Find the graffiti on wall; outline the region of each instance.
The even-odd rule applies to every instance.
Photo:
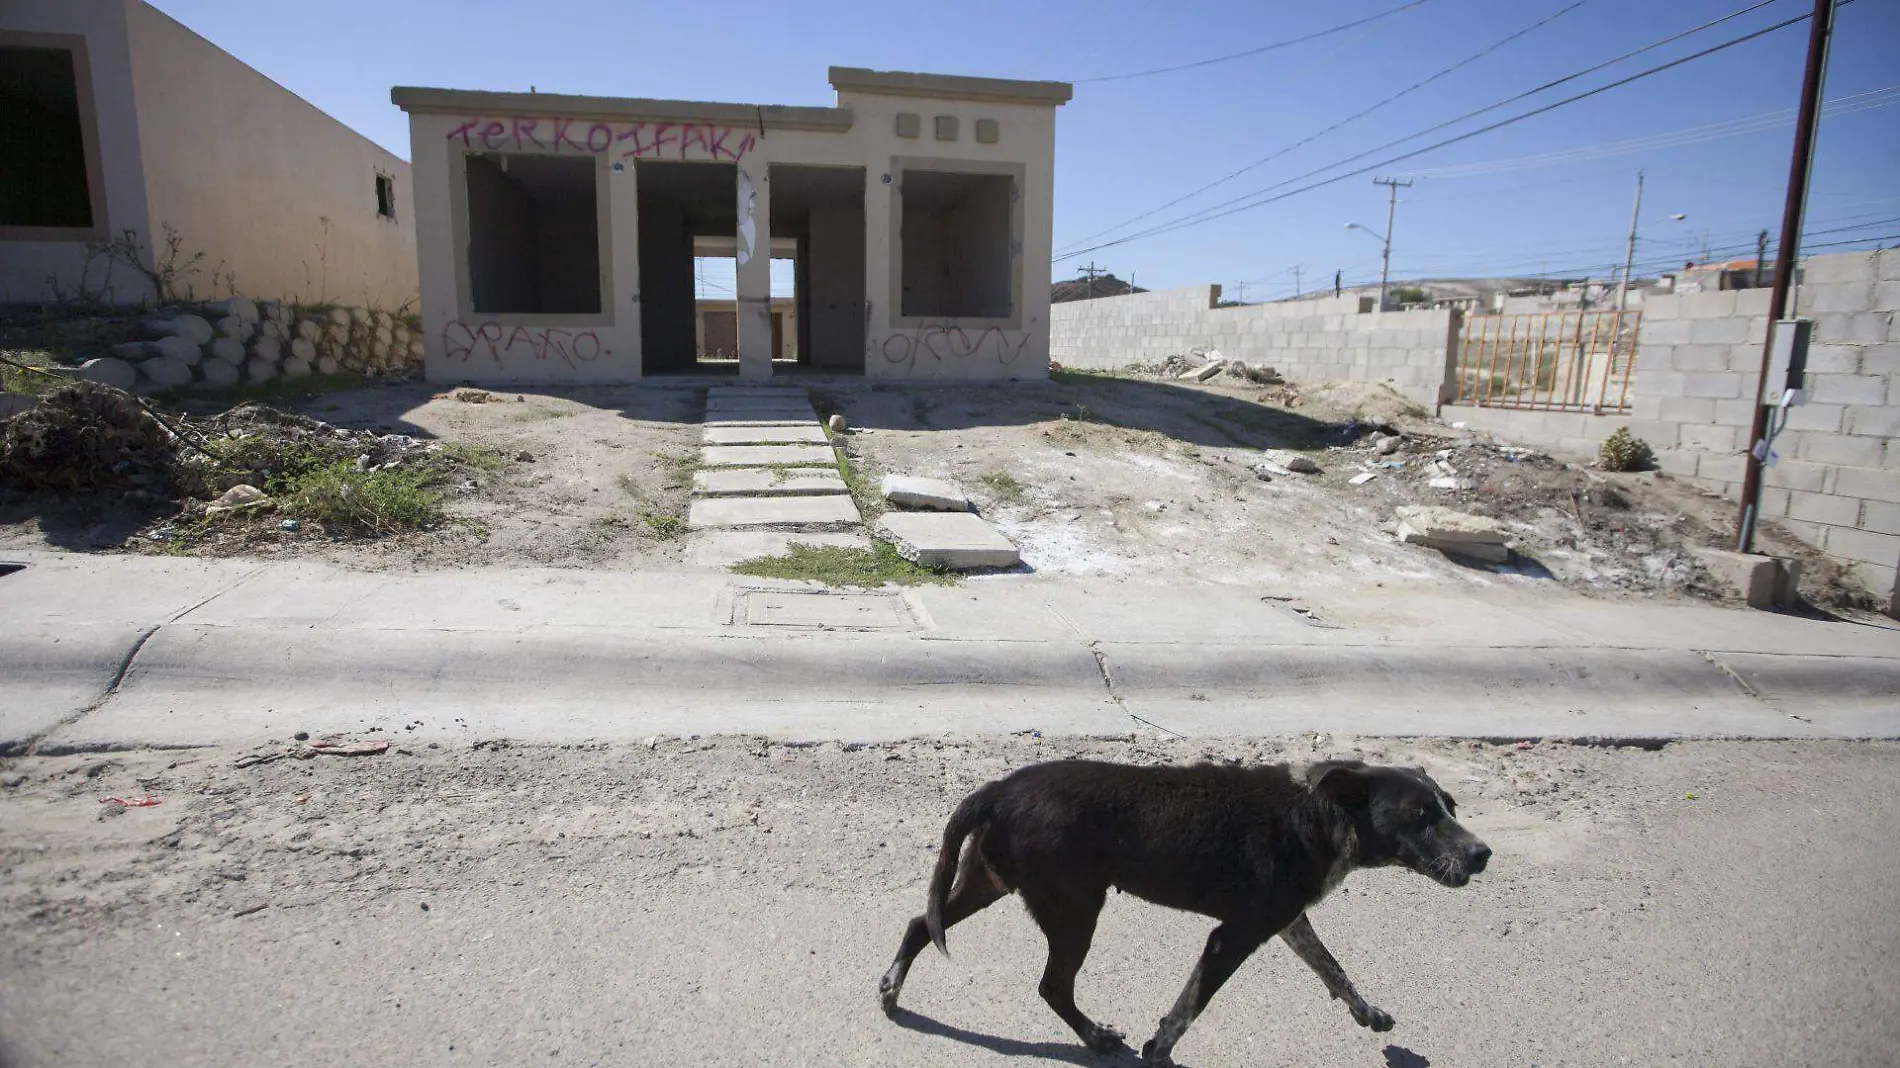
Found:
[[[515,118],[511,119],[469,119],[450,129],[447,140],[460,140],[466,148],[490,151],[530,151],[600,155],[615,154],[620,158],[737,161],[758,145],[756,136],[733,128],[708,124],[648,123],[613,124],[566,118],[544,119]]]
[[[445,358],[466,362],[478,355],[484,355],[502,366],[507,358],[531,358],[538,362],[559,359],[572,370],[611,354],[594,331],[551,328],[508,327],[494,321],[470,325],[458,320],[450,320],[443,326],[442,335]]]
[[[890,334],[879,340],[874,340],[866,347],[882,356],[887,363],[913,371],[924,361],[942,362],[990,359],[1004,367],[1012,366],[1021,356],[1033,338],[1033,332],[1025,329],[1014,339],[1000,327],[990,326],[973,333],[955,324],[928,324],[912,330]]]

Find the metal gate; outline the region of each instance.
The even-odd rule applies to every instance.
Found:
[[[1456,403],[1484,406],[1599,413],[1629,409],[1629,382],[1635,361],[1642,312],[1611,310],[1470,316],[1464,318],[1458,353]]]

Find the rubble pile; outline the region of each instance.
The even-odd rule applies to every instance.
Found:
[[[175,488],[179,445],[174,435],[125,392],[87,380],[64,386],[44,396],[35,407],[0,425],[0,487],[41,495],[136,489],[158,490]]]

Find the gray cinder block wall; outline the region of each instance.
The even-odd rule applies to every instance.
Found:
[[[1217,349],[1226,358],[1267,365],[1294,380],[1350,380],[1383,382],[1420,405],[1435,406],[1448,396],[1460,314],[1451,310],[1374,313],[1371,298],[1348,297],[1219,308],[1220,286],[1204,285],[1155,292],[1060,303],[1051,306],[1051,358],[1067,367],[1110,370],[1138,363],[1159,363],[1172,354]]]
[[[1806,377],[1806,403],[1793,409],[1774,446],[1780,460],[1766,472],[1761,515],[1851,566],[1856,578],[1878,593],[1893,590],[1900,558],[1900,250],[1818,256],[1804,263],[1803,282],[1796,294],[1796,315],[1814,320]],[[1738,500],[1768,315],[1768,289],[1652,297],[1645,307],[1633,391],[1630,431],[1655,447],[1663,470]]]

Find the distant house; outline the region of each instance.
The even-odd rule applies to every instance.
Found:
[[[140,272],[118,265],[107,280],[97,244],[131,237],[147,270],[167,261],[167,231],[177,234],[173,265],[198,262],[179,282],[180,295],[207,297],[232,285],[245,296],[394,308],[416,297],[417,277],[409,165],[141,0],[8,0],[0,6],[0,302],[42,302],[77,296],[83,277],[89,296],[127,304],[152,298],[152,283]]]
[[[1675,277],[1675,292],[1686,293],[1736,290],[1765,287],[1772,284],[1776,261],[1771,259],[1759,262],[1751,257],[1719,263],[1687,264]]]

